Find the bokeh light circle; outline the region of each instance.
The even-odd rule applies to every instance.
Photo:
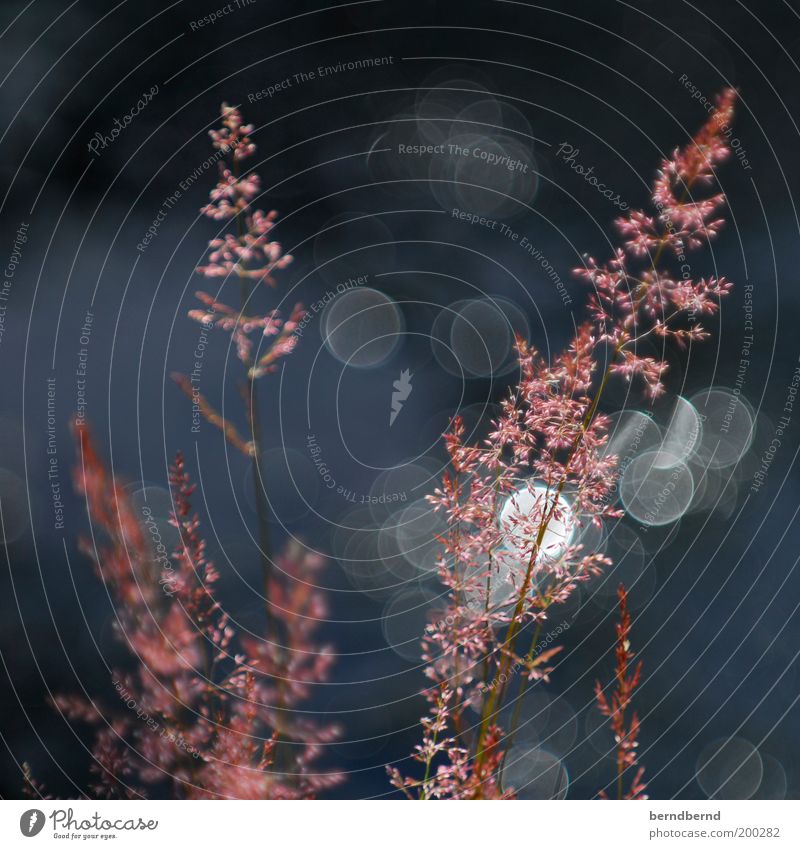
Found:
[[[697,782],[706,796],[713,799],[749,799],[755,794],[761,782],[763,774],[763,763],[757,748],[746,739],[739,737],[730,737],[711,742],[702,751],[697,761],[696,774]]]
[[[694,493],[694,481],[689,467],[677,458],[667,459],[663,449],[641,455],[632,461],[625,470],[619,485],[620,498],[628,514],[644,525],[664,525],[674,522],[686,513],[691,504]]]
[[[372,288],[359,288],[346,291],[328,303],[322,315],[322,334],[325,346],[336,359],[350,367],[363,368],[374,368],[387,360],[399,345],[404,325],[402,314],[397,304],[387,295]]]

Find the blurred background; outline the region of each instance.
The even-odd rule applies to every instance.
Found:
[[[559,760],[568,798],[591,798],[615,773],[607,735],[593,702],[593,682],[611,672],[616,580],[631,585],[635,643],[647,671],[637,702],[642,725],[640,753],[652,798],[800,797],[797,526],[798,343],[797,218],[800,16],[785,2],[654,3],[394,2],[379,0],[332,4],[263,0],[153,4],[35,1],[1,4],[2,213],[0,486],[3,514],[0,638],[2,689],[0,794],[18,796],[22,760],[58,795],[74,797],[88,776],[85,728],[68,726],[45,702],[50,692],[109,692],[108,666],[129,662],[111,630],[113,609],[76,542],[89,524],[70,483],[75,456],[68,423],[81,410],[134,499],[149,505],[169,538],[167,467],[179,448],[201,490],[197,500],[226,608],[240,627],[257,627],[262,613],[252,473],[208,423],[194,427],[191,405],[168,376],[193,370],[202,343],[202,391],[244,430],[236,392],[237,363],[226,333],[204,331],[186,317],[205,281],[194,273],[217,226],[199,212],[216,177],[207,131],[218,123],[220,102],[237,103],[253,125],[264,207],[282,213],[274,235],[295,260],[256,304],[286,312],[299,300],[311,308],[296,351],[260,386],[267,488],[276,543],[296,536],[328,559],[322,579],[331,607],[322,633],[338,654],[332,680],[316,688],[309,709],[342,724],[345,735],[323,758],[349,775],[330,795],[347,799],[391,795],[384,765],[404,763],[418,738],[424,681],[417,640],[442,590],[434,571],[436,522],[425,502],[446,461],[441,434],[458,411],[477,440],[516,376],[512,335],[520,333],[548,355],[559,353],[583,315],[587,292],[571,273],[587,253],[605,260],[614,245],[613,220],[627,207],[644,207],[658,161],[702,125],[715,92],[734,84],[742,93],[731,141],[736,152],[719,174],[730,204],[729,224],[710,250],[690,256],[694,276],[724,275],[736,283],[704,345],[670,353],[666,396],[655,405],[620,383],[604,399],[626,465],[619,491],[627,517],[596,540],[619,562],[607,583],[584,588],[561,613],[563,651],[551,684],[534,688],[526,709],[530,745]],[[641,491],[651,469],[636,458],[667,441],[681,475],[655,520]],[[530,797],[542,796],[534,757],[517,777]]]

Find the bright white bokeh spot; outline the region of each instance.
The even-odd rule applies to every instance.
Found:
[[[500,512],[499,522],[504,538],[505,547],[511,552],[526,560],[532,555],[537,536],[539,526],[552,509],[555,497],[554,493],[541,483],[531,484],[526,483],[506,500]],[[563,556],[570,544],[576,528],[576,521],[571,507],[566,497],[561,493],[555,510],[546,527],[537,556],[537,564],[550,560],[556,560]]]

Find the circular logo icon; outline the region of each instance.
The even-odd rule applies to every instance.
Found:
[[[41,810],[35,809],[31,809],[24,812],[20,818],[20,829],[23,835],[30,837],[38,835],[45,825],[45,815]]]

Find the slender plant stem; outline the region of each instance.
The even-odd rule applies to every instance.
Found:
[[[256,379],[248,375],[246,387],[248,416],[253,447],[252,458],[253,483],[257,517],[260,557],[265,585],[265,597],[269,606],[269,589],[268,584],[272,568],[272,555],[268,508],[265,487],[265,477],[261,461],[262,451],[262,436]],[[240,280],[240,290],[241,312],[245,314],[251,294],[247,278],[237,263],[236,269]],[[238,238],[242,239],[244,232],[241,210],[235,216]],[[239,163],[234,155],[233,169],[234,179],[239,180]],[[266,615],[270,618],[268,609]]]
[[[520,690],[512,717],[507,738],[507,745],[511,747],[517,728],[521,713],[522,704],[530,685],[530,678],[526,676],[521,683]],[[526,656],[526,661],[532,661],[535,653],[535,648],[541,633],[543,619],[538,619],[532,639],[530,648]],[[541,609],[546,611],[547,604]]]
[[[267,583],[272,571],[272,559],[271,536],[269,526],[269,514],[266,496],[266,487],[265,476],[261,460],[262,456],[262,438],[260,416],[258,401],[257,387],[255,379],[249,378],[247,383],[248,401],[250,416],[251,437],[253,445],[252,468],[254,479],[254,489],[259,537],[259,544],[261,563],[265,581],[265,595],[269,606],[268,589]]]
[[[247,362],[248,375],[245,386],[245,402],[252,445],[251,465],[257,518],[259,555],[263,579],[267,636],[280,660],[279,668],[285,668],[285,650],[280,638],[276,620],[270,610],[271,583],[273,570],[271,536],[269,526],[269,512],[266,494],[266,483],[262,460],[262,430],[256,378],[249,373],[252,362]],[[287,747],[279,745],[283,730],[282,716],[285,708],[285,683],[281,673],[276,676],[277,703],[275,707],[276,713],[274,726],[275,764],[278,768],[289,766],[289,753]],[[251,293],[248,279],[237,263],[236,269],[240,282],[241,316],[246,314]],[[245,233],[240,210],[235,217],[237,232],[240,241]],[[233,173],[235,180],[239,179],[239,162],[234,156]]]

